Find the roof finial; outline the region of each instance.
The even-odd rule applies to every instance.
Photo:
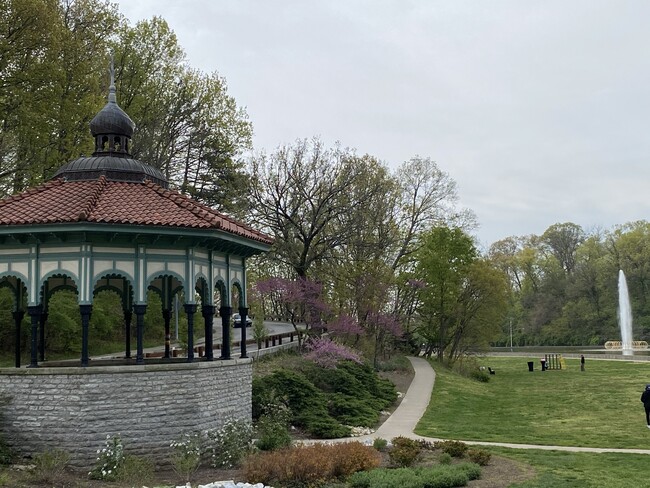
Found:
[[[110,84],[109,89],[108,102],[116,103],[116,95],[114,67],[114,53],[111,53],[111,59],[109,71],[110,73]]]

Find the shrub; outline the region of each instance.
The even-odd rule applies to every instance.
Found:
[[[380,411],[379,405],[373,405],[366,400],[350,395],[346,395],[338,393],[334,393],[329,396],[328,409],[330,415],[343,424],[348,425],[371,427],[378,423]]]
[[[464,486],[471,480],[476,479],[480,476],[480,468],[473,464],[464,463],[452,466],[438,466],[427,468],[416,468],[378,469],[366,472],[359,472],[354,474],[348,479],[348,483],[351,488],[401,488],[405,487],[414,488],[450,488]]]
[[[474,463],[480,466],[487,466],[491,458],[491,454],[487,451],[480,449],[469,449],[467,453],[468,458]]]
[[[45,484],[56,484],[64,472],[70,457],[68,453],[59,449],[53,449],[35,455],[33,459],[34,468],[33,475],[36,481]]]
[[[0,465],[8,465],[12,463],[15,456],[15,452],[8,446],[6,442],[2,436],[0,436]]]
[[[412,465],[416,461],[420,454],[421,448],[418,441],[404,437],[397,437],[392,440],[393,447],[389,450],[389,456],[393,464],[402,467],[407,467]]]
[[[480,382],[484,382],[486,383],[490,381],[490,377],[488,373],[485,371],[478,369],[471,370],[469,374],[470,378],[471,378]]]
[[[131,486],[142,486],[150,483],[154,476],[154,466],[152,461],[146,458],[130,455],[125,455],[122,465],[118,470],[116,477],[116,480],[122,483],[125,483]]]
[[[315,444],[308,446],[299,446],[270,452],[254,454],[248,457],[244,463],[244,477],[251,482],[261,482],[266,484],[296,487],[318,486],[330,481],[341,479],[361,470],[367,470],[379,466],[380,456],[376,450],[357,442],[352,442],[332,445]]]
[[[211,456],[211,463],[214,468],[231,468],[239,465],[246,454],[249,453],[252,447],[252,439],[253,431],[252,426],[248,422],[241,420],[230,420],[220,429],[207,432],[208,444],[208,450]]]
[[[449,453],[444,452],[440,454],[439,459],[439,463],[443,465],[450,465],[452,462],[452,457]]]
[[[107,434],[104,447],[96,451],[98,455],[96,465],[89,473],[91,479],[110,481],[115,481],[118,471],[124,460],[124,448],[121,439],[119,435],[112,437]]]
[[[200,467],[202,453],[201,444],[201,436],[197,433],[185,433],[176,441],[172,441],[170,445],[173,449],[173,453],[171,457],[171,461],[172,467],[177,474],[182,477],[184,481],[191,482],[191,475]]]
[[[450,440],[445,441],[440,441],[435,443],[436,448],[438,448],[454,457],[460,458],[464,456],[468,448],[468,447],[465,443],[458,441]]]
[[[373,446],[376,450],[380,451],[384,451],[387,447],[389,442],[385,439],[381,438],[375,438],[373,441]]]
[[[334,419],[328,416],[322,417],[318,417],[310,412],[299,416],[295,420],[297,425],[304,427],[310,434],[316,438],[325,439],[331,439],[347,437],[351,435],[351,429],[339,423]]]
[[[262,414],[259,418],[256,425],[257,440],[255,446],[262,450],[273,450],[288,446],[292,443],[288,428],[291,413],[287,406],[282,403],[268,403],[261,407]]]

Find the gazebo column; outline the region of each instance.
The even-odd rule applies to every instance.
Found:
[[[241,318],[241,349],[240,358],[247,358],[246,337],[246,321],[248,313],[248,307],[239,307],[239,311]]]
[[[40,334],[39,341],[39,349],[40,361],[45,361],[45,327],[47,320],[48,316],[48,312],[42,312],[40,319],[40,325],[39,330]]]
[[[21,324],[25,314],[25,310],[17,310],[12,313],[15,325],[15,367],[20,369],[21,363]]]
[[[171,310],[169,309],[162,309],[162,315],[164,320],[165,334],[165,345],[164,358],[171,358],[170,350],[171,336],[170,332]]]
[[[215,306],[211,305],[204,305],[202,308],[202,314],[204,318],[205,328],[205,356],[207,361],[213,361],[213,319],[215,311]]]
[[[131,358],[131,331],[132,315],[132,311],[124,308],[123,312],[125,327],[125,358]]]
[[[222,321],[222,334],[221,355],[220,359],[225,360],[231,359],[231,352],[230,347],[231,343],[230,332],[231,332],[230,325],[230,320],[232,312],[232,307],[227,306],[223,306],[219,309]]]
[[[194,362],[194,347],[193,343],[194,327],[194,314],[197,309],[197,304],[184,304],[184,308],[187,315],[188,325],[187,352],[187,362]]]
[[[82,367],[87,367],[89,362],[88,340],[89,338],[89,323],[92,309],[92,305],[89,304],[79,305],[80,310],[82,325],[82,341],[81,364]]]
[[[143,341],[144,317],[146,311],[147,305],[143,304],[138,304],[133,306],[134,312],[136,315],[136,339],[137,343],[136,364],[144,364]]]
[[[37,305],[35,306],[29,306],[28,311],[31,321],[31,344],[30,365],[27,367],[34,368],[38,367],[38,330],[41,318],[42,312],[42,305]]]

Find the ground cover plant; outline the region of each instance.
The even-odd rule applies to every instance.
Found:
[[[642,389],[649,381],[648,364],[622,361],[588,360],[585,373],[580,371],[579,359],[566,359],[567,370],[541,372],[537,359],[535,372],[529,372],[527,366],[528,358],[511,358],[489,357],[481,362],[497,371],[488,383],[479,382],[451,372],[435,363],[436,381],[432,398],[427,411],[416,428],[416,434],[439,438],[553,445],[622,448],[648,448],[648,435],[642,405],[639,400]]]
[[[381,411],[390,406],[397,399],[397,393],[393,384],[377,375],[375,371],[367,365],[348,360],[339,361],[335,368],[322,368],[309,361],[303,361],[290,369],[280,368],[264,376],[259,376],[253,379],[253,416],[256,420],[261,417],[263,408],[276,400],[282,402],[291,410],[291,424],[305,430],[308,435],[318,438],[336,438],[350,436],[350,427],[373,427],[379,420]]]

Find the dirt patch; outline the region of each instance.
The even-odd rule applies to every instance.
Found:
[[[481,468],[481,479],[470,481],[467,486],[474,488],[506,488],[514,483],[520,483],[534,478],[536,473],[532,467],[507,458],[492,456],[488,465]]]

